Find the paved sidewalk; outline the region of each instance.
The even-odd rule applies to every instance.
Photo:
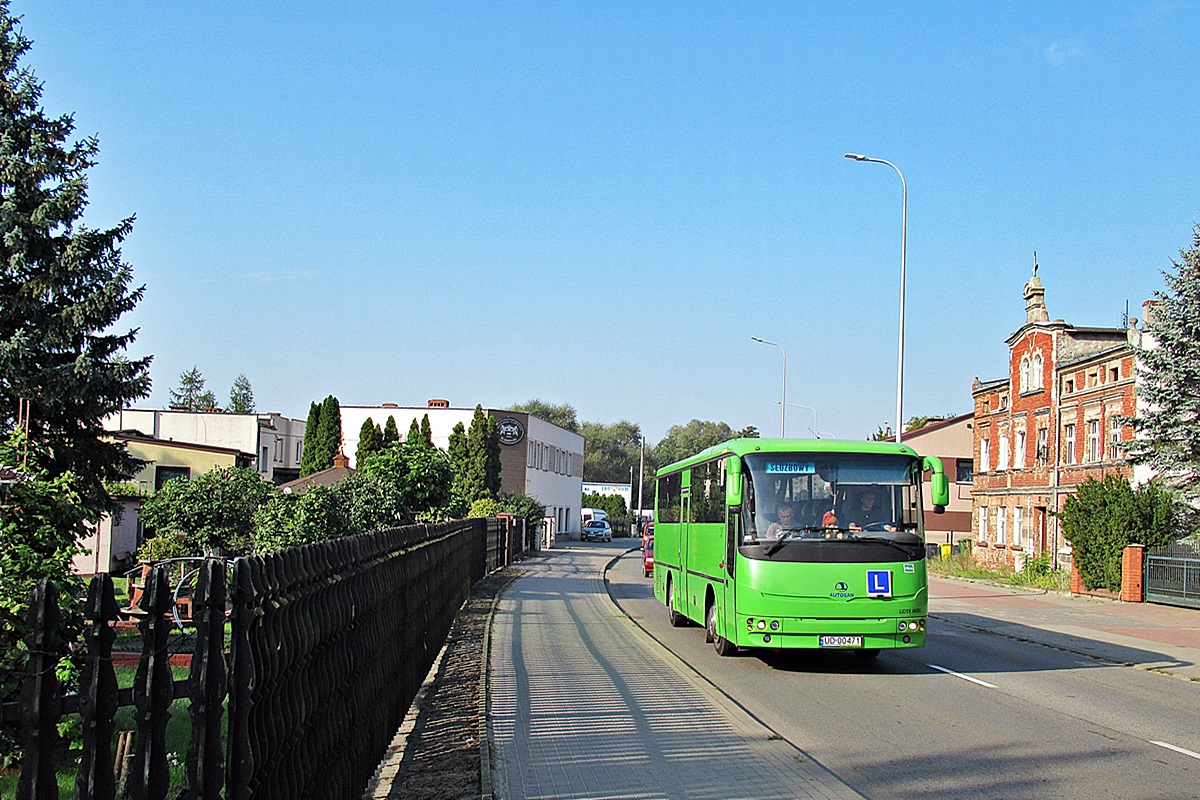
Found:
[[[1112,600],[1000,586],[986,583],[952,579],[930,578],[930,613],[934,620],[963,625],[1019,639],[1032,641],[1105,660],[1200,681],[1200,610],[1148,603],[1124,603]]]
[[[531,798],[711,798],[715,800],[787,798],[857,798],[861,797],[795,747],[779,739],[725,697],[678,665],[678,660],[613,607],[604,586],[602,570],[614,552],[570,545],[526,566],[526,574],[507,588],[494,616],[489,672],[489,710],[494,768],[491,777],[494,796],[507,800]]]

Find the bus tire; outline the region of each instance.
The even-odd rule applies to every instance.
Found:
[[[715,603],[710,603],[707,611],[706,618],[707,641],[712,642],[718,656],[724,657],[732,655],[736,652],[737,647],[726,639],[718,634],[716,630],[716,610]]]
[[[669,617],[669,622],[672,627],[684,627],[687,623],[687,617],[676,611],[674,607],[674,588],[673,583],[668,577],[667,590],[667,594]]]

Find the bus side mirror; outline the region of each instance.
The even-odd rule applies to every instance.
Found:
[[[730,507],[736,507],[742,505],[743,497],[742,464],[740,457],[731,455],[726,462],[726,504]]]
[[[944,472],[940,459],[931,456],[925,458],[924,468],[931,471],[930,483],[931,493],[931,501],[935,515],[944,513],[946,507],[949,503],[949,486],[948,479]]]

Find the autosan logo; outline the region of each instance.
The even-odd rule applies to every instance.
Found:
[[[843,581],[839,581],[835,584],[834,591],[829,594],[829,597],[833,599],[846,598],[851,598],[855,597],[854,593],[850,591],[848,585]]]
[[[499,439],[502,444],[509,445],[518,444],[524,438],[525,432],[524,427],[520,421],[511,417],[499,419],[498,424]]]

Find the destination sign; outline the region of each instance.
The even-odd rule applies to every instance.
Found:
[[[777,462],[767,461],[765,471],[769,474],[815,474],[815,467],[814,463],[790,462]]]

